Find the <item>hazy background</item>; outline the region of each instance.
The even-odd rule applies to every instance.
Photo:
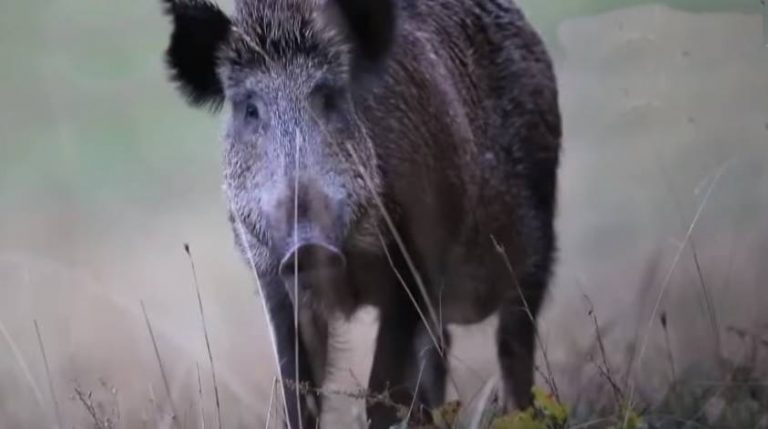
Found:
[[[197,370],[199,364],[206,423],[214,424],[213,391],[189,262],[182,245],[189,242],[196,263],[219,384],[225,427],[252,427],[265,421],[275,368],[260,305],[247,269],[233,248],[221,187],[217,117],[187,108],[165,79],[162,57],[170,28],[156,1],[2,0],[0,4],[0,428],[49,427],[55,419],[33,321],[39,323],[63,420],[68,427],[86,427],[91,418],[73,397],[74,385],[93,392],[95,401],[124,428],[161,426],[169,406],[139,302],[143,300],[156,335],[180,421],[199,425]],[[636,368],[644,376],[640,388],[651,392],[668,382],[667,353],[657,318],[664,311],[669,319],[671,347],[679,367],[711,360],[718,331],[726,353],[739,357],[739,340],[728,333],[728,327],[768,332],[768,119],[768,50],[759,0],[682,0],[659,3],[625,0],[520,1],[544,35],[556,61],[564,120],[559,219],[560,255],[552,292],[539,326],[561,388],[572,399],[589,380],[589,351],[595,335],[586,295],[606,332],[608,353],[621,361],[631,338],[649,339]],[[461,398],[470,398],[496,370],[491,321],[480,326],[457,329],[457,351],[451,365]],[[341,327],[345,348],[339,370],[331,382],[350,388],[367,379],[375,317],[364,311],[357,326]],[[706,310],[705,290],[713,297],[716,329]],[[695,217],[696,221],[685,251],[678,252]]]

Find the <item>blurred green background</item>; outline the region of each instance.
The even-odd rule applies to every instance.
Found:
[[[124,427],[140,427],[141,416],[168,415],[162,400],[149,405],[147,397],[162,396],[155,362],[138,303],[144,299],[158,335],[179,405],[196,397],[195,364],[207,371],[189,265],[180,247],[189,241],[196,259],[218,367],[228,426],[253,426],[264,418],[273,368],[261,311],[246,267],[232,247],[220,184],[220,154],[218,117],[186,106],[167,81],[162,59],[170,28],[157,1],[36,0],[0,1],[0,323],[10,337],[0,338],[0,428],[40,427],[52,417],[31,320],[40,320],[65,420],[74,424],[89,418],[71,397],[73,381],[98,390],[102,379],[119,388]],[[583,294],[590,294],[600,317],[616,322],[619,340],[646,324],[648,305],[659,293],[675,327],[681,362],[697,360],[712,344],[698,286],[685,282],[701,265],[725,325],[768,326],[764,313],[768,220],[768,55],[760,0],[520,0],[521,5],[547,41],[556,63],[565,128],[559,214],[560,257],[550,300],[542,322],[555,367],[566,375],[584,368],[573,349],[591,341],[590,320],[584,319]],[[655,257],[667,269],[701,205],[705,205],[693,235],[701,256],[696,265],[687,252],[663,294],[657,281],[644,290],[645,269]],[[456,347],[475,369],[457,374],[469,391],[483,383],[471,374],[493,375],[495,358],[471,337]],[[348,364],[365,374],[366,346]],[[351,344],[364,344],[372,335],[350,332]],[[203,378],[205,393],[210,396],[210,380]]]
[[[192,197],[216,175],[215,117],[183,108],[164,78],[161,56],[167,37],[168,28],[158,5],[150,2],[48,1],[34,0],[22,2],[2,2],[0,16],[0,56],[3,64],[0,77],[0,98],[2,105],[0,117],[0,191],[4,211],[22,206],[54,208],[61,204],[89,206],[97,210],[103,204],[110,205],[118,201],[147,208],[167,199]]]
[[[123,204],[148,208],[169,198],[192,198],[210,192],[217,175],[216,119],[211,115],[186,108],[165,81],[161,57],[168,35],[168,27],[157,2],[108,2],[89,0],[31,0],[13,3],[7,0],[0,4],[0,84],[0,208],[4,210],[55,208],[61,204],[85,206],[96,210],[103,205]],[[565,18],[595,14],[653,2],[638,0],[522,0],[521,4],[554,49],[560,49],[556,29]],[[760,13],[759,0],[669,0],[661,3],[692,12],[721,11]]]
[[[0,190],[3,207],[14,207],[32,201],[46,201],[55,206],[51,198],[90,203],[108,202],[115,198],[142,205],[164,200],[169,195],[190,196],[217,174],[210,159],[215,156],[216,121],[211,115],[185,109],[164,79],[161,54],[167,40],[168,27],[158,5],[150,1],[122,2],[35,0],[12,2],[5,0],[0,5],[0,98],[2,105],[0,120]],[[561,21],[569,17],[589,15],[652,2],[639,0],[594,0],[544,1],[522,0],[521,5],[551,44],[556,45],[556,28]],[[759,0],[670,0],[661,3],[693,12],[716,11],[760,12]]]

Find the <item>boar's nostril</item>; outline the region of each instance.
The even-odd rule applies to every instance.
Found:
[[[294,276],[301,282],[310,282],[314,279],[327,278],[337,275],[344,270],[346,263],[345,259],[339,250],[329,245],[318,243],[304,243],[293,248],[281,262],[279,270],[280,276],[285,280],[294,280]]]

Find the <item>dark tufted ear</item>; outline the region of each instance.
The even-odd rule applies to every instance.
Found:
[[[331,15],[346,32],[350,38],[354,48],[353,72],[365,72],[379,66],[384,62],[393,42],[396,24],[396,11],[392,0],[336,0],[331,2]]]
[[[180,91],[187,99],[189,103],[195,106],[208,106],[215,110],[220,107],[224,99],[222,85],[216,72],[218,52],[223,42],[227,40],[231,30],[231,21],[223,11],[207,0],[162,0],[166,12],[172,19],[173,28],[166,54],[166,63],[171,73],[171,79],[176,82]]]

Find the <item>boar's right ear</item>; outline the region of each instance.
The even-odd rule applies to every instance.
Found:
[[[163,0],[165,12],[172,18],[173,29],[165,55],[166,63],[171,73],[171,80],[175,81],[180,91],[193,106],[208,106],[215,110],[220,107],[224,99],[223,88],[216,71],[219,50],[230,34],[232,23],[225,13],[215,5],[207,0]]]

